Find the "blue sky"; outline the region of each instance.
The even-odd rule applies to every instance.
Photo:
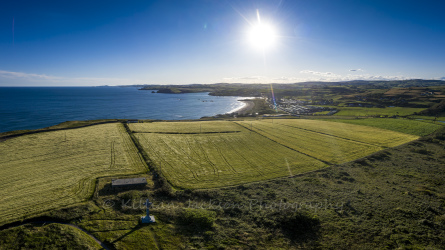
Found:
[[[347,0],[229,1],[204,0],[150,1],[3,1],[0,10],[0,86],[69,86],[147,84],[237,83],[288,83],[308,81],[330,81],[398,79],[445,79],[445,14],[445,1]],[[262,22],[275,28],[274,42],[269,48],[259,49],[247,38],[249,33],[258,22],[257,10]]]

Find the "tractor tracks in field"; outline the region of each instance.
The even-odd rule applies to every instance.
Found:
[[[278,144],[291,150],[306,156],[316,160],[324,163],[328,165],[332,165],[334,164],[323,160],[322,160],[310,155],[295,149],[285,145],[271,138],[247,127],[243,125],[236,122],[233,122],[236,124],[244,128],[261,136]],[[268,133],[258,128],[255,129],[265,132],[263,133]]]
[[[335,135],[323,132],[312,130],[304,128],[298,127],[295,126],[278,123],[278,125],[289,127],[301,130],[310,132],[332,137],[339,138],[345,140],[351,141],[357,143],[373,146],[378,147],[382,147],[382,146],[370,143],[365,142],[352,139]]]

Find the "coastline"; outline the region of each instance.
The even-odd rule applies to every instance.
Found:
[[[244,105],[239,108],[236,109],[229,112],[228,113],[228,114],[232,114],[237,113],[240,115],[244,115],[251,112],[255,106],[255,103],[253,101],[249,100],[239,100],[239,101],[244,103]]]
[[[21,130],[34,130],[53,126],[68,121],[80,121],[104,119],[117,119],[186,120],[200,119],[202,117],[238,111],[245,103],[237,101],[249,97],[229,96],[210,96],[208,92],[184,94],[153,94],[149,91],[140,91],[135,88],[103,87],[22,87],[13,87],[11,88],[0,88],[0,95],[6,98],[0,98],[0,111],[2,115],[0,121],[0,133]],[[61,105],[52,105],[57,102]]]

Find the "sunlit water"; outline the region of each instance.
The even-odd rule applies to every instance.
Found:
[[[198,119],[204,116],[210,116],[227,113],[242,107],[244,103],[237,101],[243,97],[222,97],[210,96],[206,93],[174,94],[159,94],[146,90],[142,91],[132,87],[24,87],[0,87],[0,132],[16,130],[41,128],[51,126],[65,121],[78,120],[109,119],[160,119],[167,120]]]

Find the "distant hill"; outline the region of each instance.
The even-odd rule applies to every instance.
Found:
[[[262,84],[225,83],[205,84],[173,85],[131,85],[131,87],[137,87],[141,90],[148,90],[152,91],[157,90],[157,93],[179,94],[186,93],[209,92],[209,95],[220,96],[239,96],[258,97],[270,95],[270,90],[272,86],[276,94],[287,93],[286,95],[295,95],[288,91],[300,91],[304,88],[317,89],[335,86],[358,88],[388,89],[396,87],[401,88],[422,87],[445,86],[445,81],[441,80],[431,80],[413,79],[411,80],[385,81],[371,81],[359,80],[339,82],[307,82],[283,84],[282,83]]]

